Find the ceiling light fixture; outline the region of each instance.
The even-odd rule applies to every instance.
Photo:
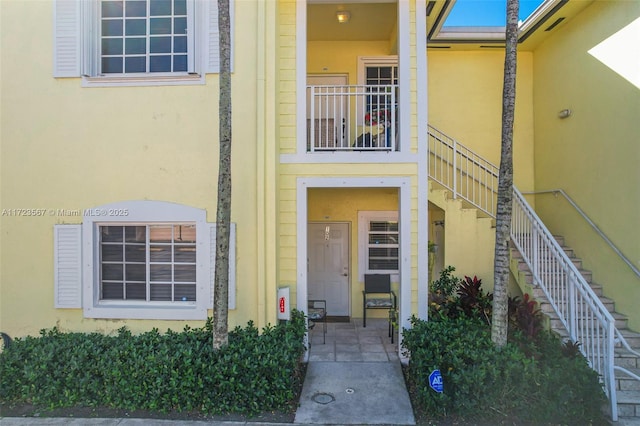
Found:
[[[339,23],[348,23],[350,20],[350,12],[348,11],[337,11],[336,13],[336,17]]]

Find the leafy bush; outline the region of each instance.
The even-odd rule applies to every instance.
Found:
[[[201,328],[160,334],[157,329],[136,336],[123,327],[114,337],[95,333],[62,333],[56,329],[41,332],[40,337],[16,338],[12,345],[0,354],[0,400],[7,402],[22,402],[50,408],[76,406],[102,406],[114,408],[168,411],[198,411],[206,415],[229,413],[255,414],[263,411],[288,410],[302,381],[299,359],[304,350],[303,339],[305,330],[304,314],[294,310],[291,322],[273,327],[269,326],[260,331],[250,322],[245,328],[237,327],[229,333],[229,345],[217,351],[213,351],[211,321]]]
[[[502,348],[497,348],[490,339],[490,327],[480,319],[461,316],[454,319],[443,317],[427,322],[412,317],[412,328],[404,330],[403,348],[410,354],[410,361],[406,371],[407,382],[417,410],[432,417],[441,419],[445,417],[493,423],[507,421],[516,423],[529,422],[536,424],[548,423],[571,424],[605,424],[600,411],[605,398],[596,373],[589,368],[583,357],[564,357],[559,340],[549,333],[541,333],[537,340],[539,357],[531,357],[517,345],[510,343]],[[429,376],[434,369],[440,369],[445,387],[443,393],[437,393],[429,386]]]
[[[430,287],[431,293],[436,293],[444,297],[448,297],[454,295],[460,283],[460,279],[452,275],[456,268],[452,266],[448,266],[440,272],[440,277],[436,280],[431,282]]]
[[[448,266],[442,271],[438,280],[432,282],[430,286],[429,303],[429,311],[430,317],[446,317],[452,319],[462,317],[470,317],[479,318],[488,324],[491,320],[493,295],[490,293],[485,293],[481,286],[483,282],[475,276],[473,278],[466,276],[462,279],[456,277],[452,274],[456,269],[452,266]]]
[[[482,281],[475,276],[472,278],[465,276],[460,285],[457,292],[458,298],[459,310],[468,317],[477,317],[483,320],[488,324],[491,322],[493,294],[489,293],[485,293],[481,287]]]
[[[519,297],[509,298],[508,315],[510,324],[514,329],[521,330],[525,336],[534,340],[543,329],[543,319],[541,311],[538,307],[538,303],[530,298],[529,294],[525,293],[521,300]]]
[[[447,317],[456,315],[455,310],[455,295],[461,280],[453,275],[456,267],[448,266],[441,271],[440,276],[437,280],[431,282],[429,288],[429,316],[442,316]]]

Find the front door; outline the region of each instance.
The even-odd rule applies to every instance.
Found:
[[[349,316],[350,312],[349,293],[349,223],[309,223],[308,228],[308,296],[309,300],[319,299],[326,300],[328,316]]]

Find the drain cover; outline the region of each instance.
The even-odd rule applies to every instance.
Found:
[[[322,392],[317,392],[319,393],[314,394],[311,398],[314,402],[325,405],[335,401],[335,397],[331,394]]]
[[[348,388],[344,391],[348,394],[353,394],[355,392],[354,389],[350,388]]]

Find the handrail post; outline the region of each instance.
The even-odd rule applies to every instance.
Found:
[[[310,107],[310,126],[309,133],[307,137],[310,141],[309,148],[311,152],[315,152],[315,146],[316,142],[315,137],[316,133],[315,132],[315,121],[316,123],[315,110],[316,94],[315,90],[316,86],[310,86],[310,101],[309,99]]]
[[[568,306],[567,306],[569,318],[568,317],[569,334],[573,342],[577,342],[577,321],[576,314],[577,316],[576,305],[576,285],[574,281],[575,279],[573,272],[565,269],[567,275],[568,297]]]
[[[452,157],[453,155],[452,162],[452,185],[453,199],[457,199],[457,170],[458,152],[457,141],[454,139],[452,139]]]
[[[611,414],[611,418],[613,422],[617,422],[618,420],[617,397],[615,380],[614,363],[615,352],[614,351],[615,329],[615,325],[613,321],[608,321],[607,352],[607,365],[604,367],[607,369],[606,380],[605,384],[608,388],[608,394],[610,402]]]
[[[395,94],[396,96],[396,91],[394,86],[392,84],[391,89],[391,131],[386,133],[388,138],[391,139],[387,143],[387,147],[391,147],[393,151],[398,150],[398,146],[395,146],[396,142],[396,125],[397,127],[396,118],[397,110],[396,99]]]
[[[531,221],[531,237],[532,263],[534,271],[533,272],[537,280],[542,280],[541,273],[541,267],[539,259],[539,245],[538,243],[539,235],[536,222]]]

